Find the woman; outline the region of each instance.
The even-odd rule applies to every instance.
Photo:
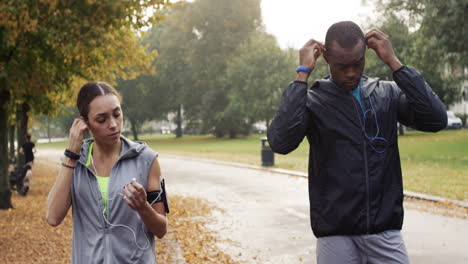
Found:
[[[81,117],[74,120],[69,133],[69,141],[61,168],[47,199],[47,222],[54,227],[60,224],[71,206],[73,207],[73,232],[72,263],[156,263],[153,234],[162,239],[167,230],[166,204],[161,202],[164,195],[160,182],[160,170],[156,153],[143,143],[130,141],[121,135],[123,117],[119,95],[114,88],[104,82],[90,82],[83,86],[78,95],[77,104]],[[90,131],[94,138],[82,142],[84,131]]]

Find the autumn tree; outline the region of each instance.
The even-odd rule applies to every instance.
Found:
[[[135,76],[138,72],[147,70],[149,63],[152,59],[139,44],[136,36],[139,29],[154,22],[154,18],[147,18],[146,9],[162,7],[166,2],[161,0],[126,1],[122,0],[106,1],[59,1],[5,0],[0,2],[0,108],[0,170],[0,209],[11,208],[10,192],[8,187],[7,166],[7,134],[8,110],[12,107],[16,107],[17,127],[19,144],[24,135],[29,111],[33,108],[37,113],[52,114],[65,102],[72,98],[79,81],[97,78],[111,82],[117,78],[127,78]]]

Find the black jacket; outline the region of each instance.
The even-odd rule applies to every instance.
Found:
[[[322,79],[315,82],[309,91],[305,82],[292,82],[282,96],[279,110],[268,129],[268,139],[273,152],[286,154],[294,150],[306,135],[310,145],[309,164],[309,191],[311,226],[316,237],[336,235],[354,235],[371,234],[393,229],[401,229],[403,221],[403,196],[402,177],[397,139],[397,121],[418,130],[436,132],[446,127],[447,119],[445,106],[415,69],[404,66],[392,74],[395,82],[381,81],[363,76],[361,95],[365,108],[365,115],[354,96],[338,87],[328,79]]]

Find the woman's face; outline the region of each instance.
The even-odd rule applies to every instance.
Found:
[[[120,103],[118,97],[112,94],[108,94],[95,97],[89,105],[88,123],[88,127],[92,133],[95,140],[107,144],[116,144],[120,139],[120,135],[123,123],[123,116]]]

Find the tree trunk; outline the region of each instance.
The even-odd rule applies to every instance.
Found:
[[[51,138],[50,129],[50,125],[51,121],[49,117],[47,117],[47,130],[48,142],[51,143]]]
[[[0,209],[6,209],[13,208],[11,200],[11,193],[9,184],[8,171],[8,146],[8,116],[7,107],[9,100],[9,92],[4,90],[7,87],[0,87]]]
[[[15,157],[15,126],[13,125],[9,125],[8,127],[8,131],[9,149],[9,157],[11,160],[11,158]]]
[[[230,129],[229,132],[229,138],[231,139],[235,139],[237,136],[237,130],[235,129]]]
[[[20,149],[25,142],[25,138],[27,134],[28,129],[27,124],[28,126],[28,112],[30,108],[28,103],[24,102],[18,107],[17,116],[17,135],[18,149]],[[22,154],[18,152],[17,163],[18,167],[22,168],[23,167],[25,162],[25,158],[24,153]]]
[[[215,137],[220,138],[224,137],[225,135],[225,134],[224,130],[216,128],[215,129],[214,133]]]
[[[130,121],[131,125],[131,128],[134,140],[139,140],[138,137],[138,125],[134,123],[136,122],[134,122]]]
[[[176,122],[177,126],[176,131],[176,138],[181,138],[182,136],[182,104],[179,104],[177,112]]]

